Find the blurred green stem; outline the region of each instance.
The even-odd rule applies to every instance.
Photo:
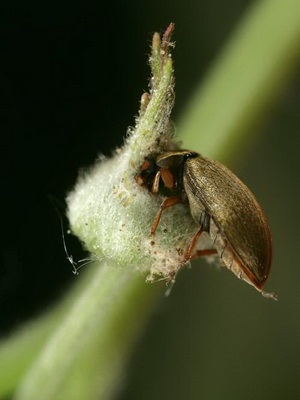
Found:
[[[21,375],[26,375],[16,398],[23,400],[63,398],[74,399],[79,398],[100,399],[111,398],[113,391],[112,381],[118,380],[132,344],[143,326],[155,304],[155,300],[161,296],[161,291],[145,284],[143,278],[105,265],[103,269],[99,267],[83,282],[71,308],[66,312],[61,324],[50,338],[47,344],[31,367],[32,361],[38,353],[57,323],[54,312],[49,313],[49,318],[41,319],[41,323],[34,325],[30,334],[25,330],[13,339],[2,342],[0,349],[0,379],[1,383],[0,396],[7,394],[17,385]],[[269,105],[274,101],[289,79],[293,67],[299,59],[300,41],[300,0],[266,0],[256,2],[239,25],[227,46],[202,86],[196,93],[178,129],[185,146],[200,150],[204,155],[213,155],[224,160],[239,152],[243,137],[254,129]],[[22,368],[18,370],[19,350],[23,352],[27,344],[28,359],[22,361]],[[102,397],[93,397],[100,382]],[[78,382],[83,381],[86,373],[88,377],[79,389]],[[40,341],[28,340],[29,335],[33,338],[38,337]],[[3,385],[6,379],[10,382],[8,386]],[[98,357],[102,357],[99,370]],[[92,355],[95,348],[97,348],[94,359]],[[79,371],[79,365],[85,366]],[[76,397],[75,393],[79,393],[81,397]]]
[[[64,317],[62,322],[38,357],[17,394],[16,399],[62,400],[67,399],[101,399],[110,397],[117,389],[124,363],[127,358],[128,352],[140,329],[149,317],[149,313],[152,309],[162,288],[145,285],[145,277],[105,263],[101,266],[97,263],[92,267],[93,271],[83,286],[80,294]]]
[[[293,71],[298,64],[300,51],[300,0],[265,0],[255,1],[244,18],[240,21],[217,61],[209,71],[202,84],[195,92],[177,128],[186,146],[206,155],[226,162],[243,153],[243,147],[249,144],[253,138],[259,131],[257,127],[265,114],[281,93]]]

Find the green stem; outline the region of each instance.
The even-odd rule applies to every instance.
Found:
[[[202,86],[198,88],[177,129],[181,133],[185,146],[198,150],[206,156],[212,156],[226,161],[238,156],[239,151],[249,144],[250,139],[259,132],[257,126],[266,112],[275,101],[290,78],[293,69],[299,61],[300,49],[300,2],[296,0],[265,0],[254,2],[244,19],[240,21],[231,39],[224,48],[223,52],[215,64],[210,70]],[[245,136],[249,138],[246,142]]]
[[[32,368],[27,374],[17,394],[15,399],[30,400],[37,398],[41,400],[63,399],[106,398],[107,394],[111,395],[117,388],[116,381],[120,379],[122,368],[130,350],[131,346],[153,307],[161,292],[161,287],[150,285],[145,285],[145,276],[106,264],[102,265],[94,264],[94,270],[79,296],[66,315],[61,325],[47,343]]]
[[[61,307],[41,318],[29,324],[21,330],[4,341],[2,343],[0,347],[0,397],[9,395],[15,387],[17,382],[21,379],[29,365],[34,362],[34,360],[45,344],[46,339],[54,330],[58,322],[62,316]]]

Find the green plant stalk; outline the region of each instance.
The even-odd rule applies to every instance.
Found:
[[[28,367],[34,360],[45,344],[46,338],[54,331],[56,326],[61,319],[62,313],[55,308],[52,313],[48,313],[42,317],[28,324],[22,329],[18,331],[10,337],[2,341],[0,349],[0,383],[0,398],[7,396],[12,392],[16,385],[16,384],[21,378]]]
[[[94,270],[90,269],[86,270],[75,283],[70,291],[65,296],[63,302],[59,303],[50,310],[46,312],[40,317],[28,323],[23,327],[14,333],[1,343],[0,350],[0,397],[9,395],[13,390],[20,379],[28,367],[35,359],[44,346],[46,341],[52,334],[62,321],[69,310],[79,297],[82,291],[82,287],[89,285],[89,280],[93,278]]]
[[[127,358],[128,352],[138,333],[158,297],[159,288],[152,285],[145,286],[143,275],[105,264],[100,267],[96,262],[87,287],[76,300],[66,315],[63,322],[48,342],[29,372],[20,390],[16,395],[16,399],[58,399],[106,398],[119,387],[116,383],[120,378],[123,364]]]
[[[243,153],[243,149],[259,131],[257,128],[263,117],[281,93],[298,62],[300,51],[300,2],[296,0],[265,0],[254,2],[245,17],[241,20],[217,61],[209,71],[202,84],[195,92],[177,128],[187,148],[197,150],[204,155],[226,161],[239,157]],[[243,140],[247,136],[247,141]]]
[[[138,330],[143,328],[143,316],[147,317],[157,302],[161,297],[162,289],[161,285],[145,285],[145,276],[138,274],[132,277],[132,273],[123,273],[118,269],[112,267],[104,268],[98,263],[94,263],[82,273],[70,292],[65,296],[64,301],[60,303],[41,317],[26,325],[22,330],[3,341],[0,347],[0,398],[7,396],[12,392],[24,373],[33,362],[37,362],[38,355],[42,356],[46,341],[54,334],[58,326],[62,327],[64,340],[60,341],[58,333],[51,339],[51,343],[59,341],[56,349],[60,349],[64,353],[67,349],[64,345],[65,339],[69,346],[74,345],[75,350],[79,342],[75,344],[68,340],[68,333],[71,328],[70,324],[79,319],[80,312],[87,317],[87,324],[94,324],[95,319],[91,318],[82,306],[87,303],[81,298],[87,294],[86,288],[92,289],[95,282],[105,282],[101,288],[103,290],[110,279],[115,279],[115,284],[110,288],[106,286],[110,291],[109,298],[118,297],[123,304],[116,308],[116,314],[108,313],[115,328],[116,340],[120,339],[119,348],[115,342],[115,357],[104,358],[94,350],[98,348],[97,341],[105,340],[111,336],[102,330],[111,327],[109,323],[94,328],[93,342],[92,335],[86,335],[84,330],[87,325],[83,325],[83,318],[76,328],[80,329],[83,326],[82,337],[86,337],[87,346],[83,346],[83,350],[79,352],[80,356],[80,363],[75,356],[72,368],[70,368],[68,377],[62,386],[60,393],[64,393],[63,389],[67,387],[68,391],[64,398],[80,399],[85,398],[94,398],[85,395],[96,388],[89,384],[94,373],[99,373],[95,365],[90,361],[98,357],[105,366],[104,370],[111,374],[110,379],[106,373],[105,378],[105,384],[101,386],[107,389],[119,371],[119,379],[121,375],[120,368],[122,364],[122,359],[126,360],[125,352],[130,350],[130,341],[135,339],[138,335]],[[94,300],[95,308],[100,309],[103,305],[97,302],[97,296],[104,300],[103,292],[96,289]],[[129,329],[125,331],[122,326],[122,318],[126,318],[126,325]],[[117,363],[115,367],[108,368],[111,362]],[[45,385],[41,384],[41,393],[45,392]],[[112,269],[107,280],[105,273]],[[75,352],[71,348],[69,355],[74,356]],[[94,295],[90,289],[88,298]],[[137,307],[129,301],[137,302]],[[73,309],[74,317],[70,317]],[[51,393],[47,388],[47,396]],[[111,390],[116,389],[115,383]],[[73,339],[76,331],[72,332]],[[123,303],[122,295],[126,299]],[[122,336],[118,335],[121,329]],[[87,379],[82,378],[88,374]],[[121,314],[119,308],[123,308]],[[106,312],[111,311],[105,308]],[[130,278],[130,282],[125,281]],[[143,309],[139,309],[140,304]],[[71,380],[71,385],[67,384]],[[75,393],[70,396],[70,392]]]
[[[186,147],[198,148],[206,155],[214,155],[224,159],[237,152],[242,139],[260,119],[267,105],[273,101],[289,79],[292,66],[298,61],[300,37],[299,1],[295,0],[280,1],[276,0],[268,0],[263,2],[257,2],[239,26],[228,45],[200,90],[195,96],[191,107],[187,112],[178,129]],[[101,286],[107,289],[99,288],[102,298],[98,300],[103,302],[116,285],[123,302],[116,302],[113,307],[107,309],[108,314],[105,323],[114,325],[113,316],[119,320],[122,328],[126,329],[131,322],[129,312],[120,319],[124,309],[122,305],[130,299],[128,311],[136,311],[135,320],[146,321],[154,303],[143,292],[151,291],[153,286],[145,285],[143,279],[134,278],[126,279],[116,272],[110,272],[102,276]],[[18,364],[18,349],[23,349],[28,335],[21,332],[20,336],[13,341],[13,351],[10,352],[10,342],[3,341],[0,348],[0,361],[4,353],[11,354],[12,361],[6,369],[5,376],[10,376],[10,391],[18,382],[21,372],[13,366]],[[59,380],[55,370],[45,380],[45,388],[39,387],[38,368],[40,358],[39,357],[24,381],[19,393],[19,399],[28,398],[28,387],[32,386],[35,397],[41,399],[42,392],[46,390],[49,379]],[[93,324],[97,325],[97,308],[88,298],[98,292],[94,285],[97,273],[81,285],[81,292],[74,304],[73,317],[77,308],[82,304],[89,305],[95,312],[92,317]],[[66,343],[68,349],[75,350],[77,343],[71,330],[72,322],[68,312],[63,323],[47,344],[53,347],[53,343]],[[108,344],[118,352],[117,342],[121,347],[119,365],[124,365],[130,347],[139,329],[134,330],[113,340]],[[39,330],[41,342],[45,341],[57,323],[50,312],[49,333],[38,324],[33,328],[32,336]],[[59,346],[49,356],[49,363],[58,367],[60,363],[64,363],[65,353]],[[105,368],[108,382],[104,383],[107,391],[101,399],[110,397],[110,382],[114,372],[109,372],[108,368],[116,369],[119,375],[121,368],[110,362]],[[40,347],[31,342],[31,356],[22,366],[24,375],[31,362],[34,354],[39,352]],[[256,85],[252,86],[246,73],[250,68],[250,63],[255,70],[254,74]],[[83,321],[89,322],[90,318],[84,318],[84,312],[77,314],[77,322],[80,326]],[[88,328],[83,334],[86,344],[89,339],[89,333],[93,331],[90,324]],[[98,370],[88,382],[91,386],[97,385],[92,379],[100,376],[102,371]],[[3,382],[4,369],[0,367],[0,381]],[[238,66],[244,66],[245,71],[238,69],[240,75],[236,76]],[[0,397],[8,393],[0,387]],[[277,32],[271,44],[271,31]],[[231,83],[233,75],[238,80],[236,84]],[[47,317],[40,322],[46,327]],[[75,397],[66,397],[67,389],[63,388],[66,398],[70,399]],[[80,308],[90,315],[91,310]],[[79,332],[77,328],[74,333],[78,339]],[[270,68],[271,63],[276,64],[276,68]],[[81,355],[92,352],[91,348]],[[70,382],[71,373],[65,381]],[[161,296],[153,293],[153,298]],[[143,303],[150,305],[144,308]],[[68,345],[69,340],[74,347]],[[235,91],[240,87],[240,93]],[[63,342],[58,341],[61,336]],[[118,283],[119,279],[124,284]],[[107,326],[107,332],[111,328]]]

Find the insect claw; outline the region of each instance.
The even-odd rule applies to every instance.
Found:
[[[261,293],[263,297],[272,299],[276,301],[278,301],[278,295],[276,293],[272,292],[261,291]]]

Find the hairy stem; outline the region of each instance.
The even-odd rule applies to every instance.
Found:
[[[23,400],[37,398],[43,400],[62,399],[104,399],[110,397],[119,386],[115,384],[122,377],[122,368],[132,345],[137,335],[147,319],[161,291],[158,287],[145,285],[144,276],[105,264],[100,266],[97,262],[93,267],[93,273],[90,277],[89,285],[76,300],[68,312],[59,328],[52,336],[29,372],[16,397]]]

